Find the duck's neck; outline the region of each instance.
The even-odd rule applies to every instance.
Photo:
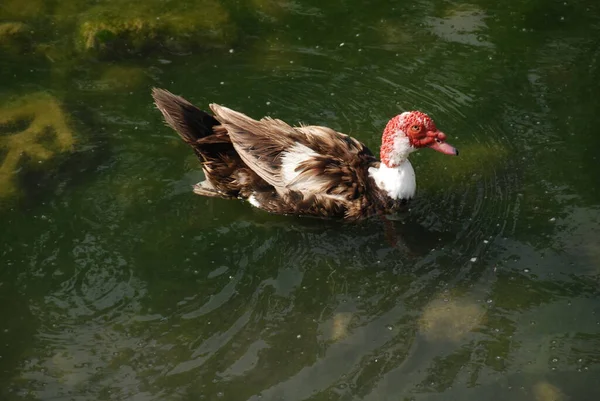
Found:
[[[379,168],[370,167],[369,173],[379,188],[387,193],[394,200],[409,199],[414,196],[416,189],[415,173],[411,164],[408,160],[408,156],[416,149],[411,144],[409,139],[405,134],[398,126],[398,116],[390,121],[384,131],[382,138],[382,145],[380,151],[381,163]]]
[[[400,165],[402,162],[406,161],[411,153],[416,150],[411,144],[409,139],[404,132],[393,127],[389,127],[392,123],[392,119],[383,134],[382,139],[382,144],[380,150],[380,155],[381,161],[389,167],[394,167]]]
[[[414,170],[407,158],[394,167],[388,167],[385,163],[381,163],[379,168],[373,167],[369,168],[369,173],[379,188],[387,193],[389,197],[395,200],[409,199],[415,196],[416,188],[416,180]]]

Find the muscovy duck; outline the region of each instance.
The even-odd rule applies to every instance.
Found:
[[[163,89],[153,88],[152,95],[156,105],[166,121],[194,151],[200,160],[206,178],[192,189],[196,194],[213,197],[245,199],[253,206],[272,213],[315,216],[356,220],[377,214],[397,213],[414,196],[416,189],[415,173],[408,157],[413,151],[427,147],[448,155],[458,155],[459,151],[446,142],[446,135],[438,129],[430,117],[419,111],[404,112],[392,118],[384,129],[379,161],[364,144],[349,136],[326,127],[309,125],[293,127],[280,120],[267,117],[255,120],[243,114],[217,104],[210,104],[212,115],[199,109],[186,100]]]

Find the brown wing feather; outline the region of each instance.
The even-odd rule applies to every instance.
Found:
[[[304,138],[303,142],[307,146],[315,150],[317,153],[334,155],[348,161],[355,160],[359,154],[364,154],[373,155],[365,145],[353,138],[345,134],[336,131],[328,127],[309,125],[311,126],[303,126],[294,128],[299,137]]]
[[[312,180],[312,192],[338,196],[338,201],[355,199],[362,191],[364,181],[361,177],[371,163],[375,161],[369,149],[355,139],[327,127],[315,126],[292,127],[283,121],[266,117],[258,121],[243,114],[212,103],[211,108],[217,118],[226,129],[237,152],[245,163],[265,181],[277,188],[278,192],[293,188],[299,182]],[[299,174],[292,180],[287,181],[282,172],[282,157],[298,144],[304,145],[315,153],[298,164],[295,171]]]
[[[285,184],[280,173],[281,167],[281,153],[295,144],[290,135],[294,130],[288,125],[280,120],[269,119],[255,120],[243,114],[216,104],[211,104],[210,108],[226,130],[236,151],[244,162],[263,179],[276,188],[284,188]]]
[[[368,168],[377,162],[368,148],[363,144],[351,137],[326,127],[314,126],[306,126],[295,129],[306,138],[306,146],[316,150],[320,155],[308,159],[298,165],[296,170],[298,174],[296,180],[306,180],[308,176],[319,177],[324,184],[321,189],[323,193],[340,197],[348,201],[354,201],[367,192]]]

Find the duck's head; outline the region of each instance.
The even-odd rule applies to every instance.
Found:
[[[459,155],[458,150],[446,142],[446,135],[442,132],[438,130],[433,120],[427,115],[419,111],[409,111],[396,116],[389,121],[383,133],[380,153],[381,161],[388,167],[395,167],[407,159],[409,154],[416,150],[427,147],[448,155]]]

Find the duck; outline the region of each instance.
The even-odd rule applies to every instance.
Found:
[[[307,216],[348,220],[359,220],[372,216],[394,214],[403,211],[416,192],[416,179],[414,170],[408,158],[411,153],[422,148],[429,148],[447,155],[458,155],[460,151],[446,142],[447,137],[427,114],[419,111],[406,111],[390,119],[383,130],[379,161],[365,144],[350,136],[324,126],[298,124],[292,126],[281,120],[269,117],[256,120],[242,113],[215,103],[209,104],[211,113],[202,110],[182,97],[160,88],[152,88],[152,96],[156,107],[162,114],[166,123],[192,148],[200,161],[205,179],[193,186],[193,192],[202,196],[245,200],[258,209],[277,214]]]

